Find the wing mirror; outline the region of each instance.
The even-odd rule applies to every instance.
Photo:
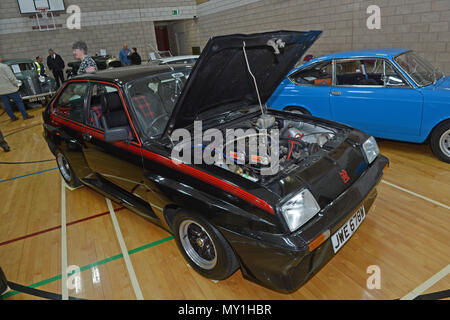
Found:
[[[403,86],[404,84],[403,80],[400,78],[393,76],[385,76],[384,78],[384,82],[386,86]]]
[[[113,128],[105,129],[104,134],[104,139],[106,142],[110,142],[123,141],[128,140],[129,136],[128,129],[125,127],[115,127],[117,128]]]

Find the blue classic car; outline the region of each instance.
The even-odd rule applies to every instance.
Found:
[[[291,71],[279,86],[267,103],[267,107],[303,113],[344,123],[362,130],[376,137],[418,143],[429,142],[433,153],[443,161],[450,162],[450,79],[427,61],[409,49],[371,49],[336,53],[314,59]]]

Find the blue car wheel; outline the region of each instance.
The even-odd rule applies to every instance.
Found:
[[[450,163],[450,120],[446,120],[435,128],[431,134],[430,145],[433,152],[437,157],[443,161]]]

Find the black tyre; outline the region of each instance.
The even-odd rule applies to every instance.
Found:
[[[173,223],[173,228],[176,241],[179,248],[185,258],[188,262],[197,272],[206,277],[216,280],[222,280],[227,278],[235,272],[239,266],[238,261],[231,247],[217,229],[198,215],[191,213],[180,211],[175,217]]]
[[[78,178],[71,167],[68,161],[64,155],[60,150],[56,150],[55,157],[56,155],[56,163],[57,161],[58,168],[63,178],[69,187],[74,188],[76,188],[82,185],[81,181]]]
[[[284,110],[290,112],[294,113],[301,114],[311,115],[311,113],[307,110],[301,107],[293,106],[289,106],[284,109]]]
[[[433,131],[430,138],[430,143],[431,149],[435,155],[437,157],[441,160],[445,162],[450,163],[450,120],[447,120],[438,125]]]

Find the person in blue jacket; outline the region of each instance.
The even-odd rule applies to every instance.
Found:
[[[129,59],[128,60],[128,56],[131,51],[132,50],[128,49],[128,45],[125,43],[124,43],[122,48],[119,53],[119,58],[123,66],[130,65],[131,63]]]

